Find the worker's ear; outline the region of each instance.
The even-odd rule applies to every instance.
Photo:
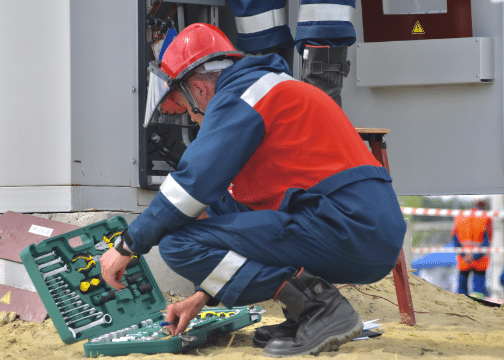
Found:
[[[192,92],[194,97],[197,102],[207,104],[211,99],[215,93],[215,89],[214,89],[212,84],[201,80],[196,80],[192,82],[193,88],[193,92]]]

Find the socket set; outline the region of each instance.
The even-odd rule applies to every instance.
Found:
[[[145,320],[140,323],[112,332],[106,333],[91,339],[84,346],[86,357],[95,357],[101,354],[111,356],[127,355],[133,353],[153,354],[166,352],[171,353],[181,353],[194,347],[205,343],[209,336],[216,333],[223,333],[235,331],[260,321],[263,311],[258,305],[249,307],[236,307],[231,309],[223,308],[211,308],[203,309],[197,317],[192,320],[184,333],[174,336],[163,326],[164,317],[161,313],[154,318]]]
[[[130,353],[144,353],[179,352],[204,342],[208,334],[214,331],[233,331],[261,320],[261,309],[257,307],[225,309],[204,309],[185,332],[176,336],[169,336],[166,327],[160,325],[164,319],[164,315],[160,312],[166,308],[166,301],[153,276],[144,258],[140,255],[131,260],[121,281],[127,286],[121,290],[112,289],[101,277],[100,258],[113,244],[116,238],[129,225],[121,215],[108,220],[104,220],[45,240],[37,244],[30,245],[21,251],[20,256],[27,271],[63,342],[69,344],[86,339],[90,339],[84,346],[86,356],[109,355],[126,355]],[[74,247],[69,244],[78,236],[83,244]]]

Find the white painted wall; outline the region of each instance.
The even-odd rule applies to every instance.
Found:
[[[70,3],[66,0],[57,1],[38,1],[27,3],[12,1],[0,1],[0,177],[0,186],[58,185],[69,184],[71,180],[70,165],[70,152],[71,130],[69,119],[71,110],[70,75]]]

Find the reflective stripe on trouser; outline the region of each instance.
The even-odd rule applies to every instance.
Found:
[[[274,47],[289,48],[295,45],[288,23],[286,0],[281,0],[273,2],[269,1],[247,0],[229,0],[230,7],[235,17],[237,31],[236,46],[240,49],[254,54]],[[327,44],[336,45],[350,45],[355,42],[356,34],[352,23],[355,5],[355,1],[341,0],[324,1],[302,0],[297,21],[296,36],[299,53],[307,40],[313,40],[317,42],[323,41]]]
[[[245,0],[229,0],[229,4],[234,16],[237,30],[236,44],[237,48],[250,53],[256,53],[274,47],[290,48],[295,44],[289,27],[287,23],[286,0],[277,1],[273,3],[269,1]]]
[[[325,217],[321,219],[269,210],[238,212],[229,213],[194,222],[164,236],[159,245],[159,251],[164,260],[173,271],[205,290],[228,307],[245,305],[271,299],[285,279],[296,270],[302,267],[332,283],[369,283],[377,281],[390,272],[397,257],[392,254],[385,264],[370,263],[385,245],[378,237],[381,232],[383,237],[391,237],[381,231],[387,231],[394,225],[386,219],[388,212],[378,208],[379,217],[374,218],[374,214],[370,214],[370,222],[360,225],[356,224],[355,218],[346,218],[335,213],[333,221],[340,224],[339,229],[341,238],[334,232],[324,236],[314,234],[311,229],[319,230],[328,226]],[[239,211],[237,207],[218,204],[211,209],[210,214],[222,213],[228,210]],[[355,192],[346,193],[339,189],[334,196],[341,197],[355,200]],[[349,245],[357,248],[353,258],[345,255],[343,249],[348,249]],[[370,202],[374,204],[380,202],[371,195]],[[380,192],[371,188],[376,197],[380,198]],[[377,233],[375,237],[367,236],[367,232]],[[404,233],[403,229],[399,227],[398,232]]]

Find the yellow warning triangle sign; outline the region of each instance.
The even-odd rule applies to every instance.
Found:
[[[425,34],[425,32],[419,21],[417,21],[412,31],[412,34]]]
[[[11,301],[11,291],[7,292],[0,300],[0,303],[3,303],[9,305]]]

